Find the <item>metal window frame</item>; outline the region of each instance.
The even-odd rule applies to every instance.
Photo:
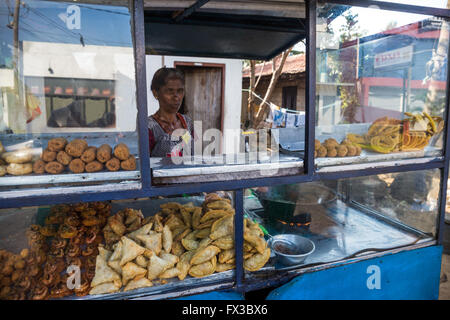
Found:
[[[437,241],[429,245],[442,244],[443,237],[442,233],[445,216],[446,197],[450,158],[450,132],[449,91],[448,87],[450,67],[447,62],[447,94],[445,107],[446,113],[446,125],[444,133],[444,153],[443,157],[426,162],[404,164],[382,167],[376,167],[376,163],[370,168],[322,173],[316,172],[314,160],[316,77],[315,73],[316,65],[316,16],[318,3],[329,3],[363,7],[376,6],[382,10],[394,10],[404,12],[426,14],[450,19],[450,10],[390,3],[367,0],[305,0],[307,25],[307,53],[306,66],[307,72],[306,101],[305,110],[306,118],[305,169],[304,174],[289,176],[280,176],[234,181],[217,181],[185,185],[156,186],[152,185],[147,124],[147,94],[145,48],[144,11],[144,0],[130,0],[130,7],[131,11],[136,80],[136,98],[138,111],[137,128],[139,139],[139,152],[141,164],[141,181],[127,188],[96,191],[91,190],[87,187],[68,189],[63,188],[54,194],[34,194],[5,199],[0,202],[0,208],[35,206],[49,204],[127,199],[166,196],[223,190],[235,191],[235,236],[236,258],[236,290],[243,291],[248,288],[244,277],[243,260],[243,205],[245,189],[253,187],[307,182],[323,180],[331,180],[390,173],[407,172],[430,169],[437,169],[441,170],[440,205],[438,219],[438,228]],[[379,253],[375,255],[382,255],[386,253]]]

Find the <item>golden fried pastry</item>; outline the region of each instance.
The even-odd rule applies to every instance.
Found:
[[[356,145],[355,146],[356,150],[356,154],[354,155],[359,156],[360,155],[362,150],[360,146]]]
[[[111,158],[111,159],[107,161],[105,165],[108,170],[111,171],[118,171],[120,169],[121,165],[121,164],[120,160],[114,157]]]
[[[47,173],[54,174],[59,174],[63,172],[65,168],[62,164],[56,161],[54,161],[47,163],[45,166],[45,170]]]
[[[33,163],[33,172],[37,174],[43,174],[45,171],[45,167],[46,163],[41,159],[39,159]]]
[[[235,264],[233,263],[217,263],[215,272],[222,272],[230,270],[235,268]]]
[[[137,235],[137,239],[138,239],[146,246],[144,247],[151,250],[157,255],[159,255],[162,249],[162,234],[160,233],[152,233],[154,234],[146,235]]]
[[[348,148],[344,145],[339,145],[337,148],[337,156],[340,157],[344,157],[346,156],[348,152]]]
[[[340,144],[333,138],[329,138],[325,140],[323,144],[326,147],[336,147]]]
[[[321,145],[317,151],[317,157],[326,157],[327,155],[327,148],[322,145],[322,147]]]
[[[189,274],[193,277],[204,277],[212,274],[216,270],[217,258],[215,255],[211,260],[192,266],[189,270]]]
[[[141,288],[153,286],[152,282],[145,277],[137,279],[135,279],[131,280],[125,287],[123,290],[124,292]]]
[[[25,163],[21,164],[15,163],[10,163],[6,168],[7,173],[8,173],[12,175],[24,175],[32,173],[33,169],[33,165],[30,163]]]
[[[98,148],[96,152],[96,156],[97,160],[101,163],[105,163],[112,158],[112,148],[107,144],[103,144]]]
[[[205,262],[209,260],[220,252],[220,248],[219,248],[215,246],[211,245],[197,251],[191,259],[190,262],[193,265],[200,264]]]
[[[327,155],[325,156],[330,157],[336,157],[337,155],[337,151],[336,147],[332,146],[328,146],[327,149]]]
[[[173,278],[179,275],[180,274],[180,270],[178,268],[174,267],[173,267],[166,270],[161,274],[159,276],[160,279],[168,279]]]
[[[163,249],[167,252],[170,252],[172,248],[173,239],[171,230],[170,229],[168,225],[164,226],[162,234],[162,245]]]
[[[58,232],[59,237],[66,239],[70,239],[75,237],[78,233],[78,231],[76,227],[70,226],[63,224],[62,223],[59,227]]]
[[[172,267],[174,265],[171,262],[158,257],[157,255],[152,255],[148,264],[147,272],[147,276],[148,280],[153,280],[155,279],[166,270]]]
[[[356,154],[356,147],[352,145],[348,144],[346,145],[347,149],[347,156],[355,156]]]
[[[85,164],[81,159],[77,158],[74,159],[69,162],[69,168],[71,172],[76,173],[81,173],[85,171]]]
[[[131,280],[136,278],[140,278],[144,277],[147,272],[148,271],[144,268],[143,268],[132,262],[127,262],[122,268],[122,281],[123,285],[125,285]]]
[[[137,242],[140,241],[137,237],[139,235],[148,235],[153,225],[153,223],[151,222],[146,224],[145,224],[140,228],[128,234],[127,233],[127,237]]]
[[[65,151],[62,150],[58,152],[56,156],[56,160],[60,163],[65,166],[69,165],[69,164],[72,160],[72,156],[68,155]]]
[[[121,286],[122,285],[119,285],[114,282],[107,282],[96,286],[92,287],[90,291],[89,292],[90,295],[94,295],[110,293],[118,292],[120,290]]]
[[[130,155],[129,149],[127,145],[123,143],[119,143],[119,144],[115,146],[114,151],[113,153],[116,158],[123,161],[128,159]]]
[[[96,258],[95,275],[91,282],[91,286],[94,287],[99,285],[103,283],[112,282],[116,281],[117,280],[121,281],[121,278],[119,274],[118,274],[107,265],[107,261],[100,255],[99,254]]]
[[[132,240],[122,235],[121,239],[123,248],[122,251],[122,256],[120,261],[120,265],[122,266],[126,264],[128,262],[133,260],[138,256],[142,255],[145,251],[145,247],[142,247]]]
[[[234,240],[233,235],[229,235],[219,238],[212,243],[214,245],[218,247],[223,250],[234,248]]]
[[[44,149],[41,155],[41,159],[45,161],[46,162],[50,162],[55,160],[56,158],[56,154],[58,154],[54,151],[50,151],[49,149]]]
[[[7,166],[5,165],[1,165],[0,163],[0,177],[6,175],[7,173]]]
[[[97,148],[94,146],[89,146],[83,153],[80,158],[82,160],[86,163],[89,163],[95,160],[96,158],[96,152]]]
[[[67,140],[64,138],[60,137],[58,138],[54,138],[49,140],[48,143],[47,148],[51,151],[57,152],[63,150],[67,144]]]
[[[212,225],[211,228],[211,233],[209,237],[213,240],[216,240],[222,237],[229,235],[233,233],[234,225],[234,215],[229,215],[215,221]]]
[[[130,155],[127,160],[121,162],[121,165],[120,165],[123,170],[132,171],[132,170],[136,170],[136,160],[134,156],[132,155]]]
[[[85,168],[86,172],[97,172],[102,170],[103,168],[103,164],[95,160],[85,165]]]
[[[319,140],[317,139],[315,139],[315,151],[316,151],[320,148],[321,144]]]
[[[88,145],[86,141],[82,139],[74,139],[66,145],[65,149],[66,153],[73,157],[80,157],[86,149],[87,149]]]
[[[248,271],[256,271],[263,267],[266,264],[270,257],[270,252],[271,252],[269,247],[267,247],[264,251],[263,253],[258,253],[253,255],[244,261],[244,269]]]

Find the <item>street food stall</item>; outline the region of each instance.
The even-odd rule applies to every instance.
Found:
[[[446,1],[435,1],[417,6],[385,1],[297,0],[237,1],[149,0],[109,1],[89,0],[67,1],[25,0],[0,3],[1,38],[0,123],[0,299],[73,299],[92,300],[115,299],[243,299],[255,296],[268,299],[438,299],[450,148],[448,141],[448,63],[450,11]],[[291,110],[268,103],[257,106],[242,104],[242,69],[257,62],[272,63],[273,77],[284,56],[303,54],[306,60],[303,91],[304,110]],[[149,120],[156,108],[151,85],[157,66],[182,69],[186,80],[180,112],[191,117],[194,131],[172,136],[181,148],[164,156],[152,156]],[[274,92],[294,92],[273,86]]]

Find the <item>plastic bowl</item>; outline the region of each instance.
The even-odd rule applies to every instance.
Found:
[[[269,245],[276,256],[278,261],[284,265],[296,265],[304,263],[307,257],[314,252],[315,248],[314,243],[310,240],[304,237],[294,234],[279,234],[269,239]]]

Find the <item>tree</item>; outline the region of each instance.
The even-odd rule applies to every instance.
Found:
[[[263,127],[263,123],[269,112],[269,108],[267,103],[270,99],[276,86],[278,80],[282,72],[286,59],[294,48],[292,47],[281,53],[270,61],[272,69],[272,74],[270,82],[262,100],[259,104],[255,102],[254,95],[257,86],[261,77],[265,62],[264,62],[257,80],[256,77],[256,68],[257,60],[249,60],[250,74],[249,95],[247,109],[249,124],[248,122],[248,127],[258,129]]]

